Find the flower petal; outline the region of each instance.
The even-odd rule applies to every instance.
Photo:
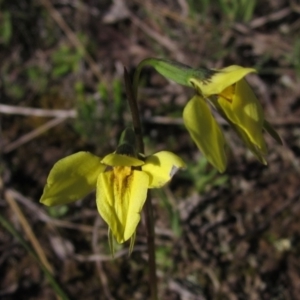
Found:
[[[198,147],[203,153],[210,163],[220,171],[218,172],[224,172],[226,168],[227,162],[224,147],[225,149],[225,139],[221,130],[219,126],[213,117],[210,111],[208,106],[203,98],[199,95],[195,95],[187,104],[184,110],[183,115],[184,123],[192,138]]]
[[[233,128],[243,141],[248,149],[252,152],[255,157],[259,160],[259,162],[265,165],[267,165],[267,162],[264,156],[266,155],[249,139],[249,137],[245,131],[243,130],[238,126],[236,126],[229,121]]]
[[[115,167],[112,171],[104,172],[99,175],[97,183],[96,200],[99,213],[108,225],[111,231],[118,243],[122,243],[132,237],[140,220],[140,213],[145,202],[146,201],[149,178],[147,174],[141,171],[133,170],[129,167]]]
[[[99,173],[103,172],[106,166],[100,163],[102,159],[88,152],[79,152],[66,157],[58,161],[51,170],[42,196],[40,202],[48,206],[66,204],[82,198],[96,188],[96,184]]]
[[[232,94],[232,101],[229,101],[221,95],[218,99],[219,109],[221,109],[226,116],[234,125],[239,127],[246,135],[249,141],[247,141],[243,138],[244,142],[247,144],[251,143],[260,151],[262,155],[267,155],[267,147],[264,140],[262,131],[264,122],[264,115],[262,107],[260,103],[256,97],[253,91],[248,84],[244,78],[238,82],[236,84]]]
[[[149,188],[157,188],[161,187],[169,181],[177,171],[181,168],[185,168],[186,166],[182,159],[176,155],[171,152],[165,151],[161,151],[146,158],[145,163],[142,167],[142,171],[146,172],[149,176]]]
[[[233,65],[219,70],[216,70],[214,74],[209,78],[205,80],[200,80],[197,78],[190,77],[190,81],[193,85],[199,89],[201,94],[205,97],[216,94],[219,94],[228,87],[240,80],[248,74],[257,71],[251,68],[245,68],[237,65]]]
[[[106,155],[101,162],[102,163],[109,166],[140,166],[144,164],[144,162],[143,161],[131,156],[120,154],[112,153],[107,155]]]

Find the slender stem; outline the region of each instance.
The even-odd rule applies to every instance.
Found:
[[[145,216],[147,232],[148,255],[149,255],[148,263],[149,267],[149,273],[151,293],[151,300],[157,300],[157,284],[156,269],[155,246],[154,221],[153,214],[153,209],[151,201],[151,195],[149,191],[148,192],[144,212]],[[138,152],[144,155],[144,145],[143,140],[141,123],[139,115],[138,107],[136,99],[136,92],[134,92],[130,78],[126,68],[124,68],[124,76],[127,98],[130,107],[135,135],[136,133]]]
[[[149,269],[149,273],[151,288],[151,299],[153,300],[157,300],[157,284],[156,267],[155,246],[154,220],[153,213],[153,209],[151,199],[151,193],[152,192],[148,191],[144,212],[146,221],[147,233],[148,254],[149,256],[148,261]]]
[[[139,114],[138,107],[136,99],[136,95],[134,94],[131,82],[130,77],[125,67],[124,70],[124,76],[125,84],[127,99],[130,109],[133,123],[134,130],[136,135],[138,152],[144,154],[144,146],[142,134],[142,128],[140,119]]]

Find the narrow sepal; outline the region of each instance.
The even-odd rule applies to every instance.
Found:
[[[114,258],[115,251],[114,244],[115,243],[113,235],[109,227],[108,229],[108,240],[111,256],[112,254],[112,258]]]
[[[131,237],[130,239],[130,243],[128,256],[130,256],[133,250],[135,242],[136,236],[136,230]]]

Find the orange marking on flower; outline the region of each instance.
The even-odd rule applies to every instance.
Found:
[[[234,84],[230,86],[223,90],[219,95],[219,96],[223,98],[229,102],[232,103],[234,94],[235,94],[235,87],[236,85]]]
[[[131,167],[115,167],[113,168],[112,177],[111,181],[114,186],[114,195],[122,200],[123,200],[123,196],[130,187],[130,186],[132,179],[132,172]]]

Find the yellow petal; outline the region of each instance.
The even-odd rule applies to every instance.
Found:
[[[187,104],[184,110],[183,115],[184,123],[190,134],[192,138],[198,147],[203,153],[210,163],[219,170],[220,173],[225,171],[227,162],[224,147],[225,149],[225,140],[222,131],[213,117],[204,99],[200,95],[195,95]]]
[[[102,160],[98,157],[87,152],[79,152],[66,157],[58,161],[51,170],[42,196],[40,202],[48,206],[66,204],[84,197],[90,192],[95,189],[98,175],[105,170],[105,166],[99,162]]]
[[[157,188],[161,187],[169,181],[177,171],[181,168],[185,168],[186,166],[182,159],[176,155],[171,152],[166,151],[162,151],[157,153],[146,158],[145,163],[146,164],[142,166],[142,170],[149,175],[149,188]]]
[[[101,162],[106,165],[111,166],[140,166],[144,164],[144,162],[143,161],[131,156],[113,153],[106,155]]]
[[[252,152],[255,157],[259,160],[259,162],[265,165],[267,165],[267,162],[264,156],[266,155],[254,144],[252,142],[249,138],[247,134],[238,126],[234,126],[231,122],[228,122],[232,125],[233,125],[233,128],[243,141],[248,149]]]
[[[107,224],[118,243],[122,243],[131,238],[135,232],[137,226],[140,220],[140,213],[147,197],[147,190],[149,182],[149,178],[147,174],[141,171],[133,170],[129,167],[114,167],[112,171],[101,173],[98,178],[96,196],[97,207],[100,214]]]
[[[216,94],[220,94],[223,91],[228,87],[240,80],[248,74],[256,71],[255,69],[249,68],[244,68],[240,66],[233,65],[216,71],[211,77],[203,81],[196,78],[190,78],[190,81],[200,92],[205,97]]]
[[[262,134],[264,119],[264,115],[262,107],[260,103],[256,97],[253,91],[248,84],[245,79],[238,81],[232,90],[231,100],[229,94],[225,95],[225,97],[223,92],[218,99],[219,109],[221,109],[226,116],[226,118],[230,120],[230,122],[239,127],[247,136],[249,140],[261,153],[263,155],[267,155],[267,148]],[[245,144],[250,143],[244,139]]]

